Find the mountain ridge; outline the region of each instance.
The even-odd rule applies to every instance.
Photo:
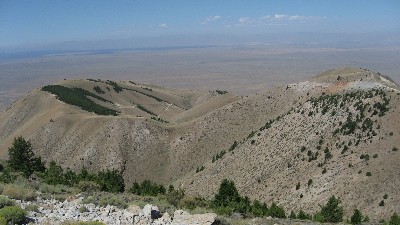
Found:
[[[357,204],[374,217],[386,216],[400,209],[394,203],[400,201],[397,188],[399,179],[394,179],[393,185],[388,183],[390,177],[399,178],[399,174],[388,166],[398,167],[399,152],[391,150],[399,146],[400,134],[396,129],[399,124],[399,86],[388,78],[366,69],[356,68],[342,68],[325,72],[306,81],[272,88],[248,97],[238,97],[222,91],[193,91],[172,89],[126,81],[92,80],[62,81],[56,84],[70,88],[78,87],[103,97],[111,102],[103,102],[95,98],[89,98],[96,103],[120,111],[118,116],[104,116],[91,113],[56,99],[55,95],[37,89],[32,91],[9,108],[0,114],[0,147],[2,157],[6,157],[6,150],[15,136],[21,135],[30,139],[38,154],[46,161],[55,160],[64,167],[77,170],[84,166],[90,170],[113,168],[123,171],[128,186],[136,180],[150,179],[167,184],[171,183],[191,194],[210,197],[222,178],[229,178],[235,181],[240,192],[250,197],[268,202],[276,201],[288,209],[304,208],[315,212],[318,203],[323,203],[333,192],[343,200]],[[381,208],[378,204],[384,193],[377,193],[373,190],[383,190],[390,196],[385,207]],[[370,160],[360,159],[361,154],[370,154]],[[97,86],[106,93],[100,94],[93,89]],[[360,185],[367,187],[363,196]],[[327,151],[332,155],[325,163]],[[294,190],[297,182],[301,184],[299,190]],[[372,172],[372,177],[366,177],[365,172]],[[354,133],[346,133],[354,125]],[[389,187],[379,187],[380,183],[386,183]],[[348,214],[351,209],[352,205],[345,209]],[[313,183],[307,186],[309,178]],[[203,171],[197,170],[204,165]]]

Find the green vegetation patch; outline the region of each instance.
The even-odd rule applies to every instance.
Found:
[[[102,106],[89,99],[88,96],[92,97],[104,102],[108,102],[113,103],[108,100],[94,94],[86,90],[79,88],[70,88],[59,85],[50,85],[42,87],[42,91],[49,92],[56,95],[59,100],[64,102],[68,104],[77,106],[86,111],[94,113],[100,115],[111,115],[116,116],[119,112],[115,110]]]
[[[112,86],[113,86],[114,91],[117,93],[122,92],[123,90],[123,88],[117,84],[117,83],[113,81],[107,80],[106,83]]]
[[[165,101],[160,98],[153,95],[148,94],[134,89],[126,88],[122,88],[130,91],[133,91],[146,96],[154,99],[159,102],[167,102]],[[146,88],[142,88],[145,90],[152,91],[152,89]]]
[[[149,110],[143,106],[138,104],[137,107],[141,110],[151,115],[157,116],[157,115]]]

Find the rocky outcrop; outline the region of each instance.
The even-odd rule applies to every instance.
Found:
[[[215,221],[216,215],[212,213],[202,214],[196,214],[192,215],[186,211],[180,210],[175,211],[172,218],[167,212],[161,213],[158,207],[154,205],[145,205],[142,210],[139,206],[133,205],[130,206],[126,209],[122,209],[108,205],[104,207],[97,206],[93,204],[81,204],[82,197],[75,200],[62,202],[55,200],[47,200],[39,198],[36,201],[17,201],[17,204],[26,209],[28,208],[32,209],[34,204],[38,207],[33,211],[29,211],[28,214],[29,220],[36,224],[61,224],[66,221],[98,221],[103,222],[108,225],[121,225],[134,224],[143,225],[147,224],[162,225],[185,225],[187,224],[210,225]]]

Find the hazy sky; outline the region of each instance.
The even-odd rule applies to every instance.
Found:
[[[213,0],[144,0],[140,1],[126,0],[0,0],[0,47],[4,48],[54,43],[66,41],[84,41],[133,38],[138,37],[154,37],[166,35],[192,35],[225,34],[229,35],[283,33],[298,32],[350,33],[354,34],[371,33],[387,33],[400,31],[400,0],[294,0],[290,1],[280,0]]]

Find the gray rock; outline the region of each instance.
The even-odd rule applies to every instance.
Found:
[[[186,225],[190,224],[197,225],[210,225],[214,222],[217,215],[213,213],[199,214],[190,215],[188,212],[181,210],[176,210],[174,213],[173,222],[172,220],[172,225]]]

